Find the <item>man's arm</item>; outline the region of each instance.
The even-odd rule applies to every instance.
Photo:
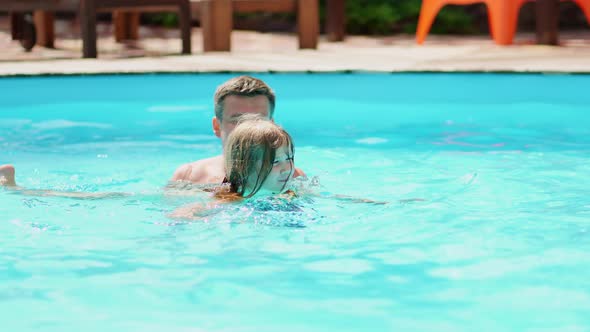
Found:
[[[184,164],[177,168],[172,177],[169,181],[189,181],[190,176],[192,172],[192,164],[190,163],[186,163],[188,164]]]
[[[184,181],[182,182],[190,182],[196,184],[202,184],[221,183],[225,175],[222,155],[210,158],[200,160],[180,166],[175,172],[170,182]]]
[[[207,167],[203,160],[199,161],[182,165],[176,170],[173,176],[170,181],[173,182],[188,182],[196,184],[205,184],[209,183]]]
[[[57,197],[74,199],[85,200],[93,200],[115,198],[120,198],[129,197],[134,195],[133,193],[117,192],[87,192],[65,191],[50,190],[40,189],[27,189],[19,187],[15,187],[12,190],[13,193],[27,196],[46,197]]]

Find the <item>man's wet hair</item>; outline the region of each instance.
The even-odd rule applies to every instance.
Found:
[[[272,89],[265,83],[261,80],[253,77],[244,75],[233,78],[220,85],[217,89],[214,95],[215,115],[220,122],[223,119],[224,105],[225,98],[232,95],[246,97],[264,96],[268,99],[270,107],[269,112],[269,118],[272,119],[273,117],[275,106],[275,95]]]

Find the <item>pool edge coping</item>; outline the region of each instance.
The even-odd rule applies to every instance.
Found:
[[[107,76],[164,75],[195,75],[218,74],[308,74],[312,75],[333,74],[381,74],[385,75],[392,74],[503,74],[526,75],[577,75],[581,76],[590,75],[590,69],[587,71],[569,71],[547,70],[443,70],[401,70],[397,71],[393,70],[386,71],[376,70],[348,69],[350,70],[205,70],[201,71],[183,70],[159,70],[143,71],[139,70],[123,71],[107,71],[53,72],[48,72],[26,73],[22,72],[8,73],[0,73],[0,78],[44,77]]]

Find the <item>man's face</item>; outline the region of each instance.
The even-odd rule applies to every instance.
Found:
[[[224,110],[221,122],[215,116],[213,119],[213,128],[215,135],[221,139],[223,144],[227,137],[236,126],[241,116],[245,114],[257,114],[268,118],[270,114],[270,104],[268,98],[262,95],[251,97],[231,95],[224,99]]]

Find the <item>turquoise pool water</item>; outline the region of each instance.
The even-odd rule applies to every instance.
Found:
[[[334,193],[391,202],[387,205],[362,204],[328,198],[302,200],[299,211],[257,211],[247,207],[225,211],[203,222],[177,223],[165,215],[200,195],[194,192],[169,194],[162,189],[179,164],[220,153],[220,143],[210,130],[213,89],[232,75],[167,75],[19,78],[0,78],[0,163],[13,163],[17,168],[17,182],[26,188],[72,191],[133,193],[131,197],[91,200],[30,196],[0,189],[0,309],[3,331],[526,331],[590,331],[590,127],[590,76],[469,74],[286,74],[258,75],[277,91],[276,120],[294,135],[297,165],[320,182],[313,189],[321,193]]]

